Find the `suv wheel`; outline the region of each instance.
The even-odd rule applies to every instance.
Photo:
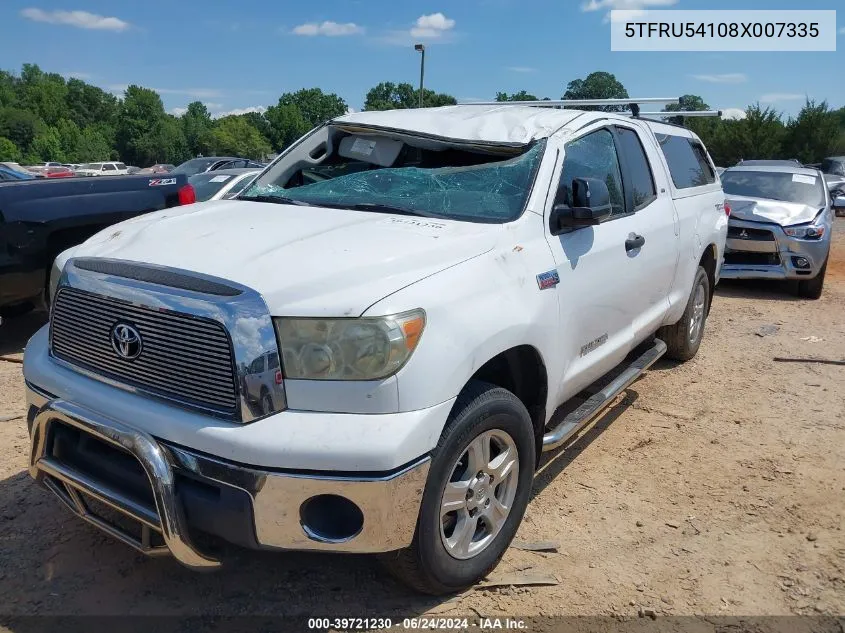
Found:
[[[819,299],[822,293],[826,271],[827,260],[824,264],[816,277],[808,280],[803,280],[798,282],[797,293],[799,296],[810,299]]]
[[[667,357],[679,361],[685,361],[694,357],[699,349],[703,335],[711,298],[711,291],[708,277],[703,267],[699,266],[697,270],[688,302],[682,318],[675,324],[663,327],[657,335],[667,344]]]
[[[434,452],[413,541],[409,548],[380,556],[381,560],[392,574],[418,591],[433,594],[456,593],[484,578],[497,564],[509,545],[521,521],[528,503],[536,460],[533,425],[525,405],[509,391],[480,381],[471,381],[459,396],[446,427]]]

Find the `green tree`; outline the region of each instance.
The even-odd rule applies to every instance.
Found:
[[[61,153],[65,160],[75,162],[79,160],[78,154],[82,135],[78,126],[72,121],[65,119],[61,119],[55,127],[55,129],[58,135],[61,149]]]
[[[61,139],[57,130],[52,127],[45,127],[38,131],[32,143],[29,155],[37,157],[35,162],[44,161],[58,161],[62,162],[66,159],[61,146]]]
[[[211,133],[214,141],[215,152],[222,155],[232,155],[253,158],[261,158],[272,150],[266,139],[242,116],[226,116],[217,121]]]
[[[782,144],[786,130],[780,115],[777,111],[769,107],[763,108],[758,104],[747,107],[745,119],[731,122],[727,127],[727,141],[733,143],[739,155],[738,158],[772,159],[783,157]]]
[[[211,133],[212,121],[210,114],[206,106],[197,100],[188,105],[187,110],[181,117],[182,127],[189,152],[192,156],[205,155],[211,153],[214,140]]]
[[[311,88],[309,89],[302,89],[294,93],[283,93],[279,99],[277,106],[292,105],[299,109],[302,116],[311,129],[331,119],[345,114],[348,108],[344,100],[334,93],[324,93],[320,88]]]
[[[746,108],[746,118],[739,120],[697,119],[687,119],[687,125],[702,138],[715,162],[723,166],[731,166],[743,159],[775,159],[784,157],[783,141],[786,133],[786,129],[778,112],[768,107],[764,108],[757,103]]]
[[[668,104],[664,109],[664,111],[672,112],[683,111],[703,111],[710,110],[710,106],[704,102],[703,98],[697,95],[688,95],[680,96],[678,104]]]
[[[826,101],[818,103],[808,98],[797,117],[789,120],[784,138],[783,151],[786,157],[799,159],[802,163],[815,163],[830,155],[836,147],[839,135],[839,117],[837,112],[831,111]]]
[[[668,104],[664,109],[665,112],[691,111],[703,111],[710,110],[710,106],[704,102],[703,98],[697,95],[684,95],[679,98],[679,104]],[[666,121],[680,125],[689,125],[691,121],[700,120],[693,117],[671,117]]]
[[[621,82],[619,82],[613,74],[602,71],[590,73],[585,79],[576,79],[568,83],[563,99],[567,100],[584,99],[617,99],[628,98],[629,94]],[[624,111],[624,106],[589,106],[578,109],[609,111]]]
[[[18,162],[21,158],[21,154],[17,146],[12,141],[7,138],[0,136],[0,161]]]
[[[29,111],[14,107],[0,108],[0,135],[9,139],[17,146],[22,153],[27,151],[35,136],[39,121],[38,117]]]
[[[298,107],[294,105],[280,105],[269,107],[265,115],[270,127],[269,138],[274,148],[280,151],[287,147],[310,130],[312,126],[306,121]]]
[[[271,135],[271,127],[269,122],[262,112],[248,112],[240,116],[246,120],[251,125],[256,128],[265,139],[270,139]]]
[[[18,78],[10,72],[0,70],[0,108],[8,107],[16,105],[18,97],[17,98]]]
[[[115,126],[118,109],[118,101],[115,96],[76,78],[70,78],[67,83],[66,102],[69,118],[81,128],[97,123]]]
[[[47,125],[54,125],[62,118],[68,118],[68,110],[66,102],[67,88],[64,78],[60,75],[55,73],[45,73],[35,64],[24,64],[21,75],[19,100],[22,106],[34,113]]]
[[[127,88],[117,122],[116,133],[116,143],[119,154],[125,162],[138,165],[148,165],[158,162],[179,161],[189,155],[189,151],[182,127],[176,118],[166,114],[160,96],[152,90],[133,85]]]
[[[504,92],[497,92],[495,100],[499,102],[533,101],[540,100],[535,95],[528,93],[524,90],[519,90],[521,91],[511,94]],[[544,99],[548,101],[548,98]]]
[[[414,88],[411,84],[407,83],[394,84],[393,82],[382,82],[368,91],[365,99],[364,110],[370,111],[377,110],[406,109],[419,107],[419,90]],[[438,93],[429,89],[423,89],[423,107],[438,107],[448,105],[454,105],[458,102],[453,96],[443,93]]]
[[[109,137],[94,126],[85,127],[81,132],[76,157],[79,162],[94,162],[101,161],[112,158],[113,142]]]

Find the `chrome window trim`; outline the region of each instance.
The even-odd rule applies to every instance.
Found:
[[[244,389],[242,367],[249,367],[257,357],[267,353],[280,353],[270,312],[260,294],[252,289],[225,279],[181,269],[117,259],[104,259],[111,262],[141,266],[176,273],[230,286],[242,290],[238,296],[219,296],[186,289],[178,289],[153,283],[77,268],[72,257],[67,262],[58,283],[56,292],[63,287],[69,287],[125,302],[134,306],[166,311],[216,321],[222,324],[230,338],[233,354],[236,394],[238,406],[234,418],[224,417],[236,422],[246,423],[258,420],[286,409],[287,405],[283,381],[277,385],[273,379],[267,385],[271,402],[268,411],[256,409],[266,403],[252,403]],[[207,409],[121,382],[60,359],[53,354],[50,336],[50,355],[53,362],[110,385],[134,393],[171,402],[184,408],[195,409],[220,417],[220,412]]]

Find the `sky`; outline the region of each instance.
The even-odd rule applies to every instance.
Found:
[[[44,70],[77,77],[120,95],[127,85],[136,84],[158,90],[168,111],[178,114],[190,101],[201,100],[215,116],[260,109],[275,103],[281,93],[314,86],[341,96],[353,110],[362,108],[367,90],[381,81],[418,83],[420,56],[412,47],[417,41],[426,43],[425,87],[454,95],[460,101],[493,100],[497,91],[515,92],[523,89],[540,97],[561,98],[567,83],[599,69],[613,73],[634,97],[669,97],[698,93],[713,109],[741,109],[758,101],[788,115],[796,114],[807,96],[838,108],[845,105],[845,1],[836,0],[323,0],[314,3],[288,0],[240,0],[236,3],[183,0],[124,2],[96,0],[1,0],[0,5],[0,68],[19,72],[22,63],[36,63]],[[610,52],[610,8],[733,9],[843,9],[838,17],[837,52],[763,53],[667,52]]]

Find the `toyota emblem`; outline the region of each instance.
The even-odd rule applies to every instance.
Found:
[[[136,328],[126,323],[117,323],[112,328],[110,337],[112,347],[118,356],[126,360],[134,360],[141,354],[142,348],[142,340],[140,334]]]

